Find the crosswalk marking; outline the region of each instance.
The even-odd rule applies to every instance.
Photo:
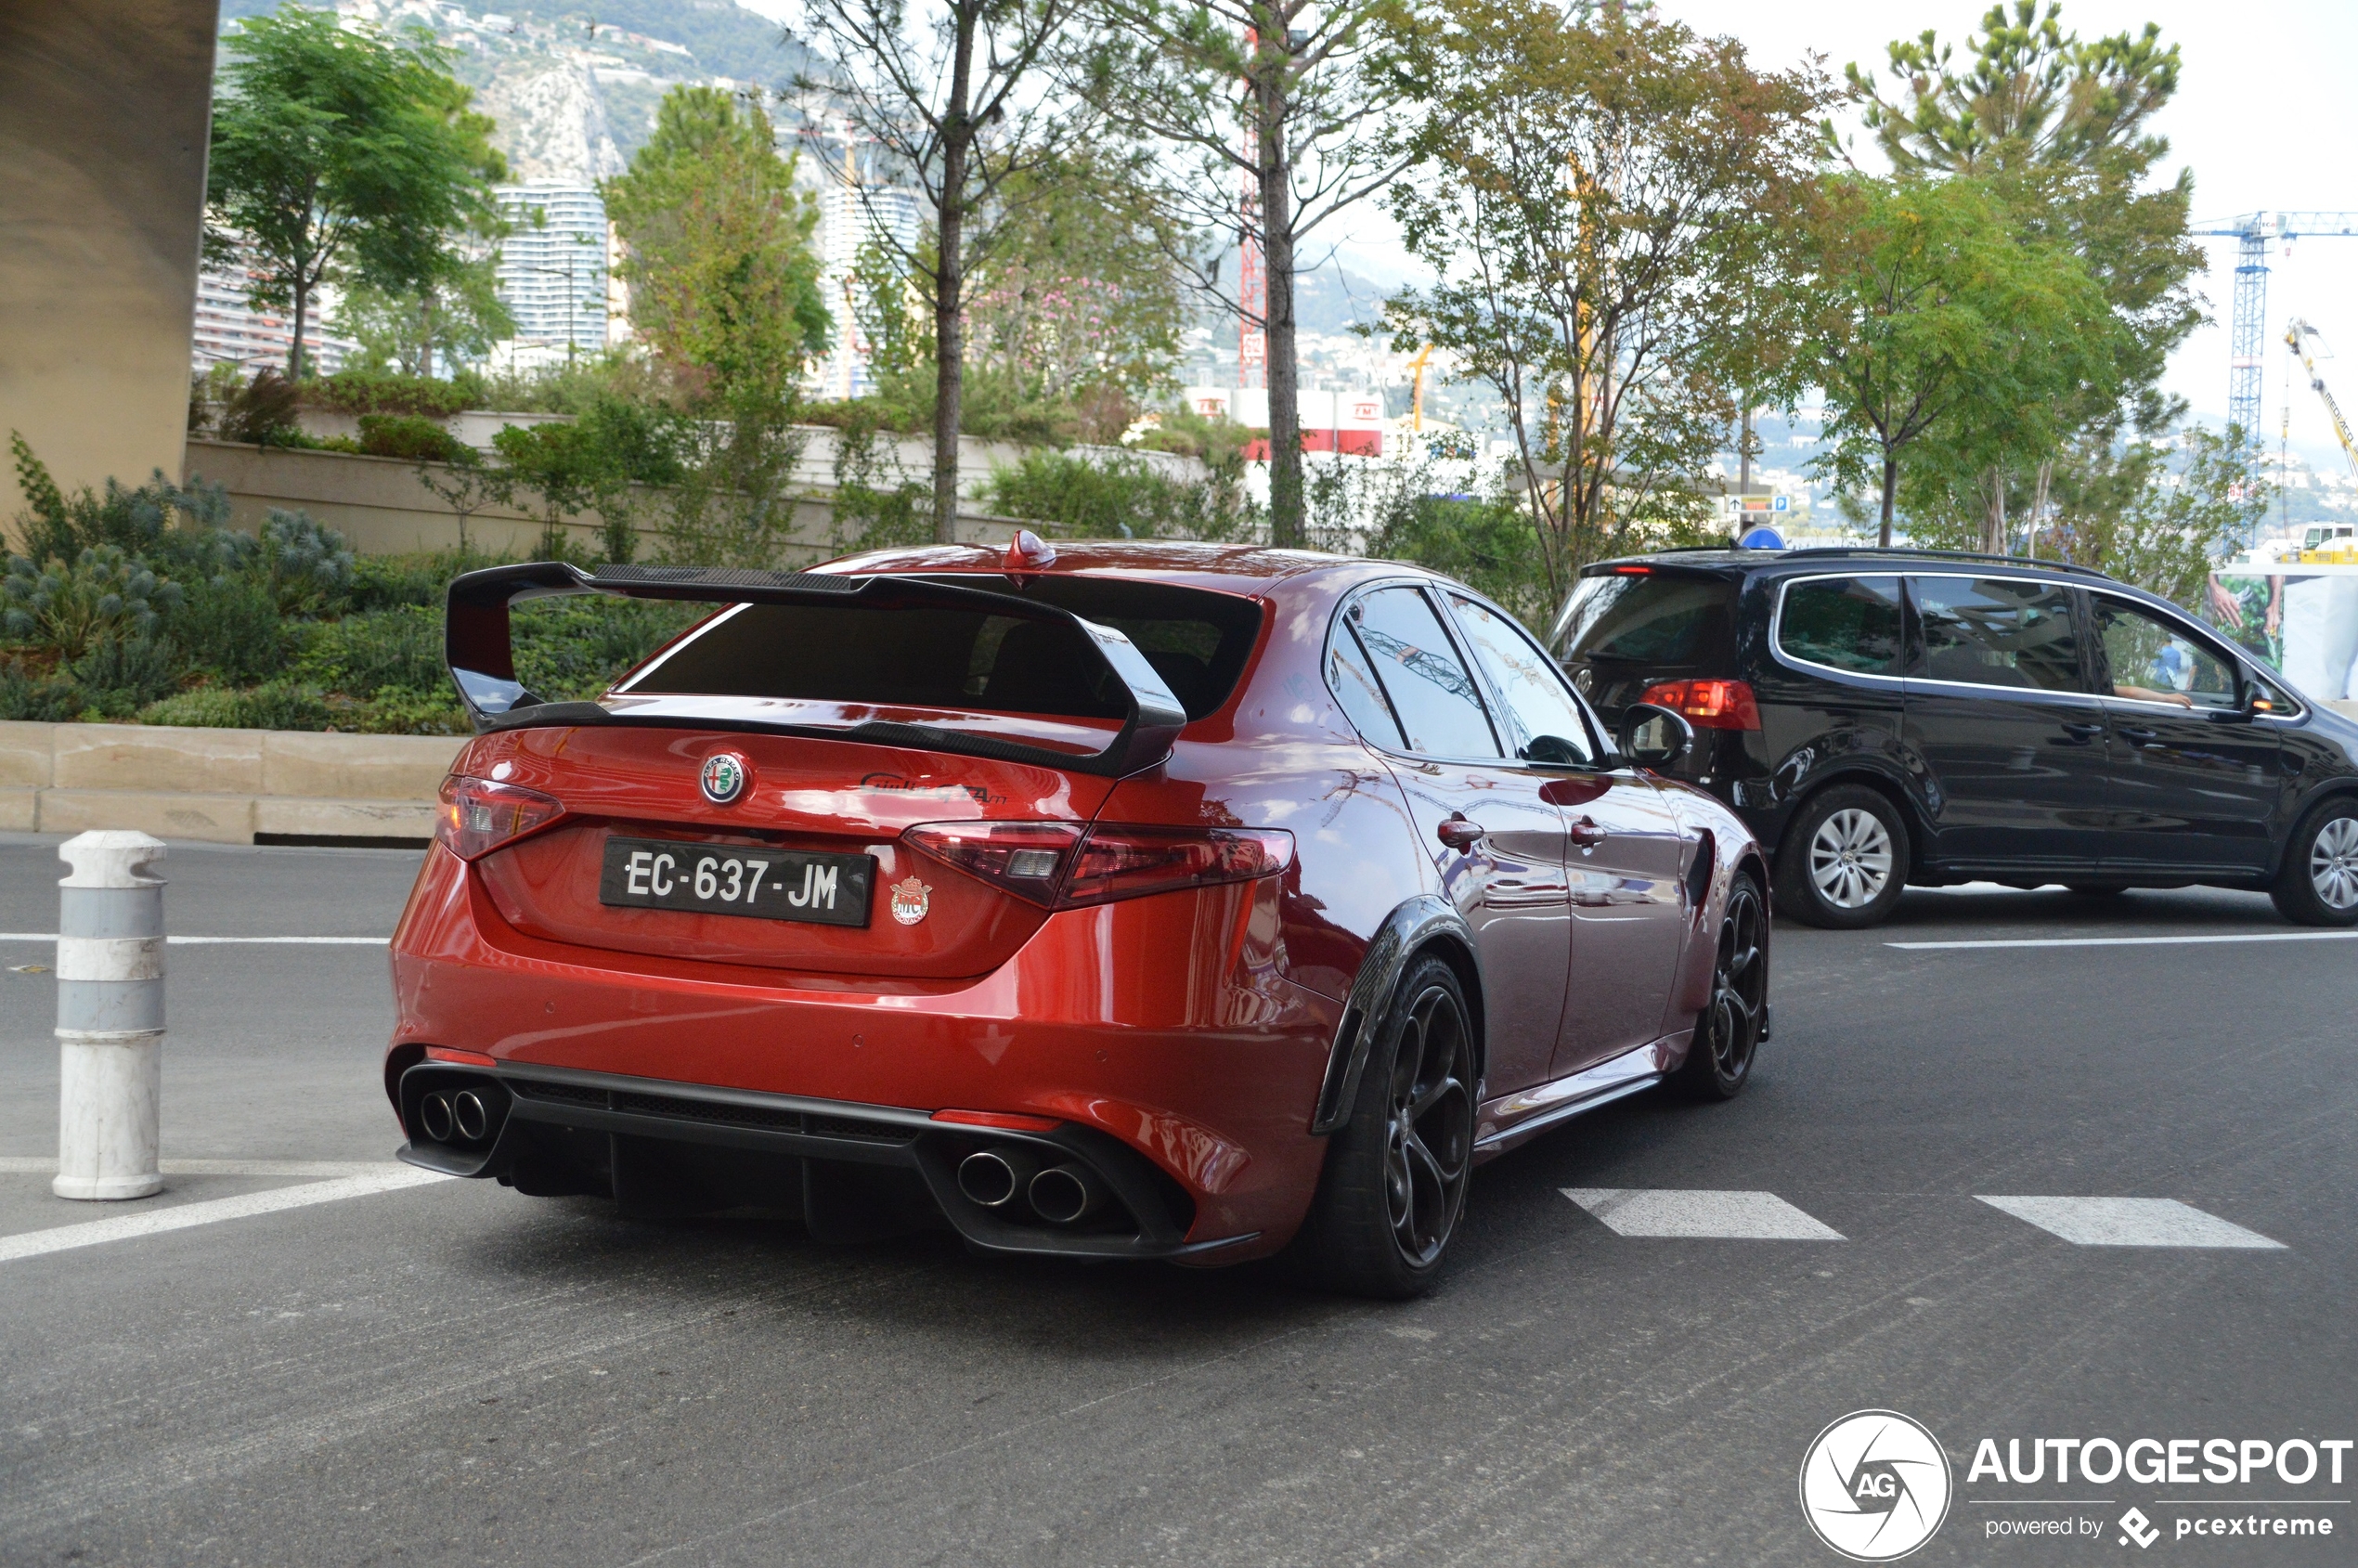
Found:
[[[2075,1244],[2088,1246],[2230,1249],[2283,1249],[2285,1244],[2173,1199],[2110,1197],[2042,1197],[1976,1195],[1979,1200]]]
[[[1845,1240],[1844,1236],[1772,1193],[1763,1191],[1565,1188],[1565,1196],[1620,1236],[1652,1238],[1808,1240]]]

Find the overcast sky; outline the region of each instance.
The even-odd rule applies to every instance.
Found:
[[[2181,46],[2181,90],[2157,124],[2172,145],[2165,174],[2183,164],[2194,171],[2197,221],[2259,210],[2358,211],[2357,0],[2066,0],[2062,20],[2084,38],[2157,22],[2165,41]],[[1887,41],[1932,27],[1958,45],[1976,28],[1987,4],[1829,0],[1778,5],[1754,0],[1662,0],[1662,9],[1704,32],[1731,33],[1744,42],[1758,64],[1785,64],[1818,52],[1837,79],[1846,61],[1882,71]],[[2279,344],[2287,317],[2300,314],[2317,325],[2341,356],[2320,367],[2347,408],[2358,409],[2358,238],[2307,240],[2273,254],[2267,311],[2272,348],[2265,378],[2263,435],[2274,444],[2284,402],[2287,353]],[[2172,361],[2169,383],[2208,423],[2223,423],[2228,367],[2224,320],[2231,303],[2235,240],[2209,240],[2211,271],[2197,281],[2220,324],[2196,330]],[[1354,223],[1351,265],[1393,273],[1404,260],[1380,220]],[[2331,433],[2318,401],[2298,380],[2292,385],[2292,436],[2297,447],[2331,451]]]

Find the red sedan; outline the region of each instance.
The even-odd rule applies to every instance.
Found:
[[[985,1251],[1222,1264],[1289,1251],[1315,1279],[1397,1297],[1428,1288],[1463,1212],[1472,1166],[1572,1116],[1669,1079],[1719,1099],[1738,1092],[1768,1031],[1767,868],[1741,822],[1708,796],[1655,776],[1692,737],[1676,713],[1640,706],[1609,737],[1537,644],[1503,612],[1458,584],[1406,565],[1248,548],[1109,544],[1050,548],[1025,535],[1006,552],[963,547],[887,551],[794,574],[535,564],[468,574],[449,590],[451,673],[480,728],[444,786],[441,828],[392,942],[398,1020],[384,1071],[413,1163],[540,1195],[598,1193],[643,1214],[785,1207],[823,1240],[946,1226]],[[722,605],[593,703],[543,702],[516,680],[508,631],[512,601],[585,591]]]

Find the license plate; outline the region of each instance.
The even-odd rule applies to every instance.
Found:
[[[656,908],[862,927],[868,926],[875,862],[872,856],[820,853],[667,840],[610,838],[605,847],[600,890],[600,902],[610,906]]]

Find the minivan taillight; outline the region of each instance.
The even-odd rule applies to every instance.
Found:
[[[442,784],[435,837],[460,859],[471,861],[551,823],[565,812],[562,802],[538,791],[489,780],[453,774]]]
[[[1058,909],[1092,905],[1182,888],[1244,881],[1282,872],[1292,862],[1293,836],[1283,829],[1172,828],[1148,825],[974,823],[925,824],[905,830],[904,842],[1026,901]]]
[[[1755,696],[1748,683],[1739,680],[1696,680],[1658,682],[1645,688],[1638,700],[1677,711],[1696,728],[1744,731],[1760,731],[1761,723]]]

